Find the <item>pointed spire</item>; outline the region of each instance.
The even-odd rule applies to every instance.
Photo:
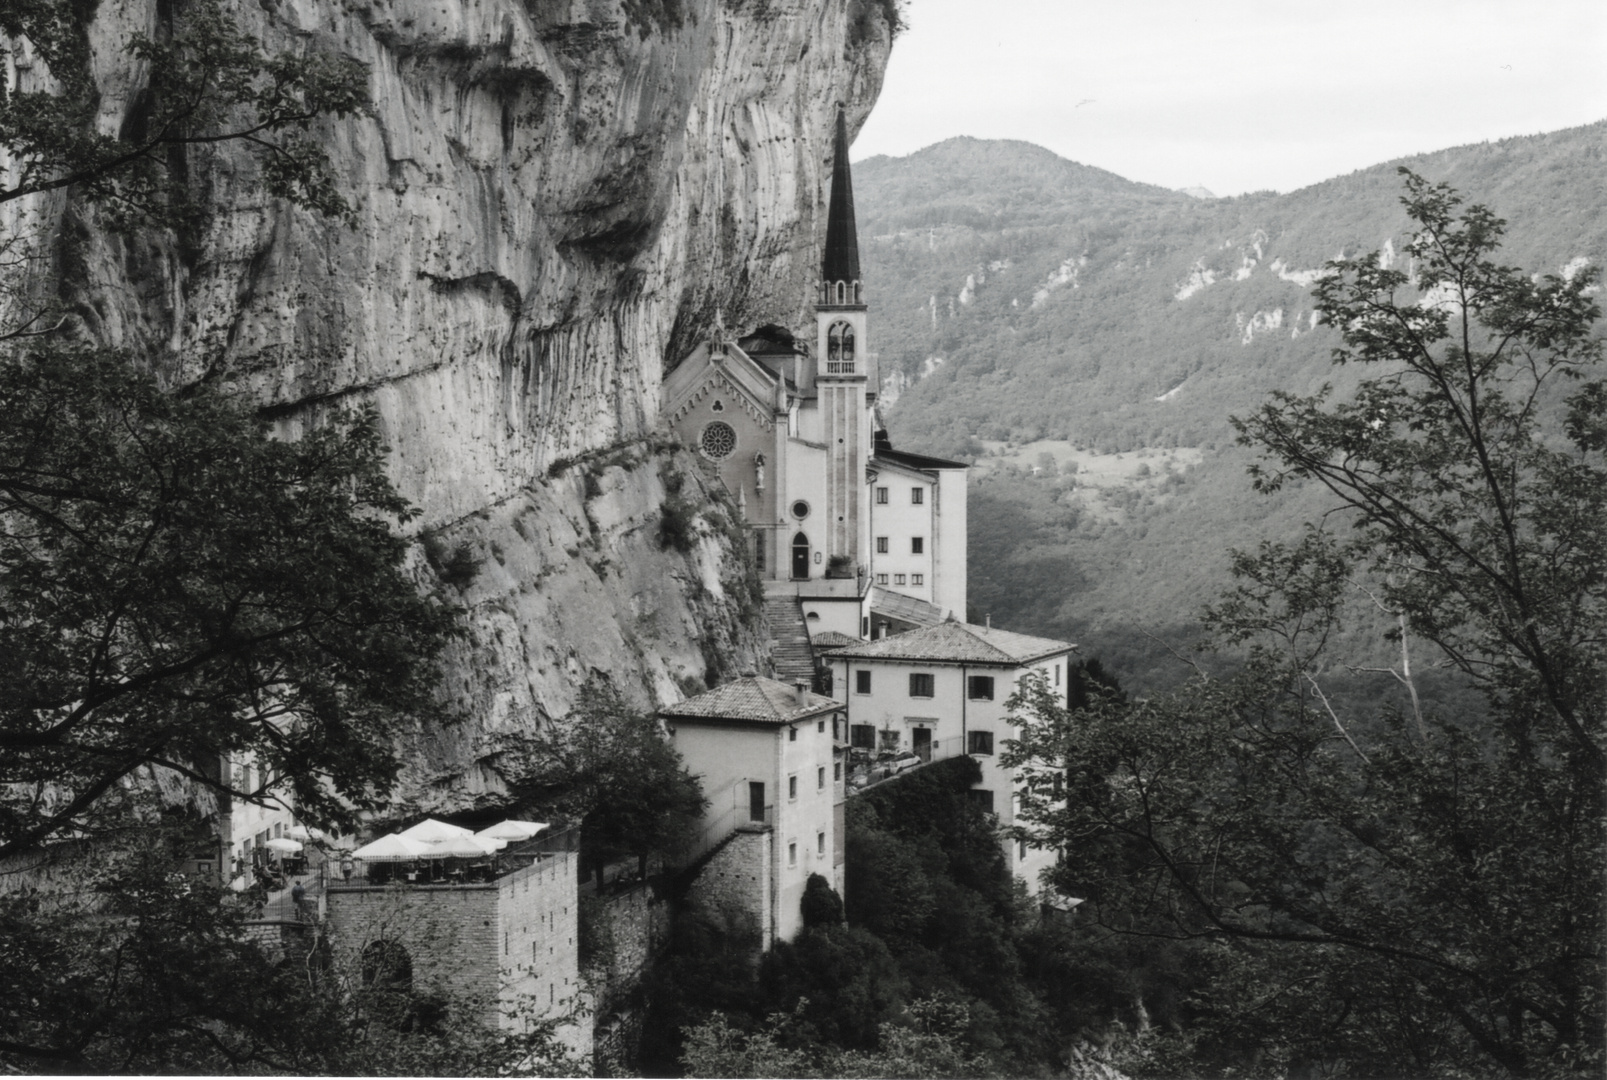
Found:
[[[849,145],[844,107],[839,103],[835,132],[832,184],[828,212],[827,232],[821,279],[826,283],[846,282],[849,290],[849,303],[859,303],[858,298],[853,296],[854,284],[860,280],[860,269],[849,157]]]

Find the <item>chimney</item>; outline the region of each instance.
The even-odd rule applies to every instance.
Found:
[[[985,616],[985,623],[987,629],[991,629],[991,612]]]
[[[801,706],[807,704],[807,697],[809,688],[809,684],[803,681],[798,681],[794,683],[795,691],[795,699],[797,704]]]

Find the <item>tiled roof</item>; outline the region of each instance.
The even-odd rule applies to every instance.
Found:
[[[858,644],[860,639],[833,630],[830,630],[811,635],[810,641],[811,645],[817,648],[835,648]]]
[[[831,655],[838,659],[874,659],[1017,665],[1031,662],[1073,648],[1070,643],[1020,634],[988,627],[956,622],[945,622],[911,631],[837,650]]]
[[[880,613],[902,621],[925,625],[942,622],[946,614],[939,608],[928,602],[880,587],[873,587],[871,597],[871,608],[874,613]]]
[[[872,465],[878,460],[890,462],[919,470],[940,469],[965,469],[969,467],[966,463],[895,450],[884,446],[877,446],[874,451]]]
[[[795,688],[774,680],[755,676],[745,676],[700,695],[660,710],[660,716],[669,719],[719,719],[771,724],[784,724],[841,707],[834,699],[806,691],[800,705]]]

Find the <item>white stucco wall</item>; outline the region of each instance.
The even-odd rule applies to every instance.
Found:
[[[791,940],[801,927],[800,904],[808,875],[813,872],[838,885],[832,857],[836,847],[834,805],[840,798],[835,774],[831,714],[826,714],[788,726],[723,725],[669,718],[673,741],[690,771],[699,777],[711,805],[704,815],[707,827],[720,831],[749,822],[749,782],[763,782],[774,834],[772,877],[775,933],[780,939]]]
[[[937,546],[938,486],[928,474],[883,464],[869,490],[870,510],[868,536],[873,583],[925,601],[933,601],[934,556]],[[919,537],[923,543],[923,553],[913,554],[911,540]],[[888,502],[876,502],[876,490],[887,488]],[[879,541],[885,537],[889,550],[884,553],[879,550]],[[921,502],[915,503],[911,493],[916,490],[921,491]],[[955,617],[965,617],[962,610]],[[921,583],[914,582],[917,574]]]
[[[993,809],[1002,827],[1015,825],[1015,777],[998,763],[1006,741],[1015,738],[1019,730],[1008,722],[1005,703],[1022,677],[1032,670],[1040,670],[1063,694],[1070,651],[1024,666],[999,666],[936,664],[883,660],[834,662],[834,694],[845,704],[850,740],[853,725],[870,724],[876,728],[878,748],[884,731],[896,732],[900,749],[913,749],[916,728],[932,729],[933,759],[968,753],[970,732],[986,732],[993,734],[993,752],[972,754],[982,768],[982,780],[974,787],[992,792]],[[1041,872],[1056,862],[1056,852],[1027,846],[1024,855],[1018,842],[1001,840],[1011,871],[1034,893],[1039,892]],[[972,699],[967,695],[967,680],[972,676],[992,676],[995,690],[991,700]],[[930,698],[910,697],[910,674],[927,673],[933,676],[934,695]],[[871,671],[871,693],[857,693],[856,671]]]

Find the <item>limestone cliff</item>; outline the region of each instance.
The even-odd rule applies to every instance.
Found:
[[[251,184],[252,159],[226,147],[185,163],[210,218],[199,238],[116,240],[94,229],[59,227],[64,288],[97,338],[146,347],[172,382],[221,377],[247,387],[289,436],[332,406],[372,399],[381,410],[401,491],[422,508],[420,573],[449,566],[471,630],[452,657],[449,689],[473,719],[468,727],[425,734],[412,792],[438,804],[462,799],[477,750],[498,726],[566,712],[584,675],[601,671],[643,704],[678,696],[710,675],[762,660],[751,602],[728,587],[743,577],[717,502],[679,545],[661,539],[662,504],[699,506],[708,490],[692,456],[655,442],[660,376],[723,313],[731,326],[802,321],[818,254],[835,106],[844,101],[856,129],[875,99],[891,40],[884,0],[224,0],[269,48],[325,49],[369,64],[373,105],[367,116],[324,124],[319,133],[359,220],[351,230],[260,197]],[[91,36],[105,131],[118,130],[136,104],[144,75],[122,49],[130,32],[159,33],[171,6],[162,0],[101,0]],[[60,199],[47,211],[70,224],[75,209]]]

